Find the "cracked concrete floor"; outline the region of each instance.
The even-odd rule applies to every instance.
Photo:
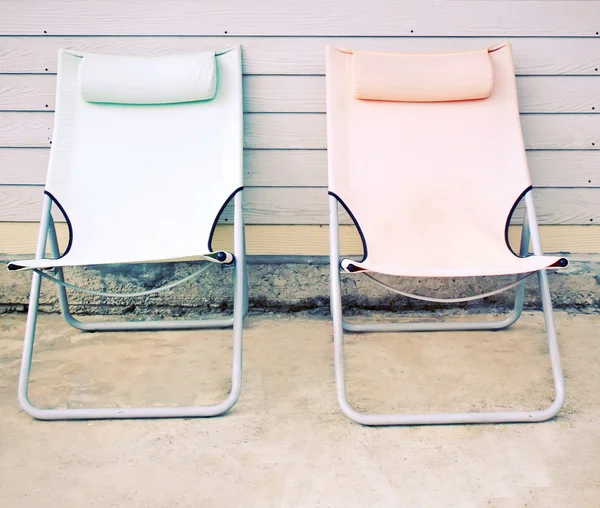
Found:
[[[541,424],[375,428],[362,427],[346,419],[338,410],[333,379],[331,323],[325,318],[301,316],[254,316],[247,321],[244,340],[244,384],[241,399],[228,415],[214,419],[57,422],[37,422],[17,408],[16,390],[25,315],[0,316],[0,506],[5,507],[323,507],[600,507],[600,342],[600,315],[556,314],[567,387],[567,405],[555,420]],[[545,406],[553,396],[541,313],[526,313],[516,325],[504,332],[382,334],[348,335],[347,340],[348,388],[351,401],[358,409],[380,411],[517,408]],[[43,407],[58,405],[65,407],[208,403],[223,399],[229,386],[230,331],[200,331],[85,334],[69,328],[57,315],[41,315],[30,392],[32,402]]]

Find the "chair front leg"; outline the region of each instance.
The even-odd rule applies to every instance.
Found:
[[[494,423],[538,422],[549,420],[555,416],[561,409],[565,399],[564,381],[561,368],[556,334],[550,300],[550,296],[545,270],[539,273],[541,294],[544,305],[544,310],[552,370],[556,395],[551,405],[542,410],[456,413],[394,414],[374,414],[360,413],[352,408],[347,398],[345,376],[344,345],[344,331],[341,317],[342,311],[339,272],[336,265],[332,263],[331,278],[332,293],[331,299],[334,339],[334,365],[338,403],[342,411],[346,416],[360,424],[371,426],[410,425]]]

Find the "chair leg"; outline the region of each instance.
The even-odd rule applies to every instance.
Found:
[[[233,332],[232,388],[227,398],[219,404],[204,406],[134,408],[47,409],[36,408],[29,400],[28,391],[37,320],[41,281],[40,275],[33,272],[23,353],[19,380],[18,395],[19,403],[23,410],[35,418],[42,420],[120,419],[139,418],[202,417],[216,416],[227,412],[237,401],[241,393],[242,373],[242,344],[245,276],[245,249],[241,216],[241,193],[237,193],[235,200],[235,213],[234,230],[235,274]],[[50,201],[46,195],[44,202],[44,211],[41,222],[36,256],[41,257],[45,252],[48,228],[50,221]]]
[[[500,320],[490,321],[452,322],[453,321],[438,323],[355,323],[349,322],[342,318],[343,330],[359,333],[362,332],[409,332],[432,331],[458,331],[481,330],[497,330],[504,329],[512,325],[520,318],[523,309],[526,281],[524,280],[517,286],[513,309],[509,314]],[[529,222],[526,214],[525,216],[521,236],[519,254],[522,258],[529,253],[530,236]]]
[[[346,416],[360,424],[372,426],[450,424],[501,423],[536,422],[548,420],[555,416],[563,406],[565,398],[564,381],[561,366],[546,270],[539,271],[540,290],[544,312],[555,391],[555,398],[550,406],[542,410],[457,413],[401,414],[374,414],[360,413],[351,407],[348,401],[346,391],[344,359],[344,328],[341,297],[341,289],[339,267],[339,235],[337,211],[337,202],[331,197],[330,202],[330,258],[331,308],[333,323],[334,345],[334,363],[338,403],[342,411]],[[540,251],[539,238],[534,236],[534,249]]]
[[[353,323],[342,319],[343,330],[357,333],[364,332],[374,333],[377,332],[409,332],[432,331],[458,331],[481,330],[498,330],[507,328],[516,322],[521,316],[523,307],[525,280],[517,286],[517,292],[513,309],[505,318],[496,321],[444,322],[425,322],[373,323]]]
[[[248,267],[245,256],[246,256],[245,248],[246,244],[245,225],[243,219],[243,214],[240,214],[241,228],[241,240],[243,247],[243,260],[244,280],[243,313],[243,317],[247,317],[249,310],[249,296]]]
[[[184,320],[168,321],[124,321],[102,322],[80,321],[71,314],[69,305],[67,292],[65,287],[57,284],[57,288],[61,312],[66,322],[71,326],[85,332],[110,331],[123,331],[180,330],[203,329],[228,328],[233,326],[233,318],[207,319]],[[60,254],[58,240],[54,221],[50,218],[48,233],[52,255],[57,258]],[[57,267],[55,270],[57,280],[64,281],[64,275],[62,267]],[[247,301],[247,289],[244,297]],[[244,260],[244,271],[246,269]],[[247,310],[247,303],[245,307]]]
[[[343,413],[351,419],[364,425],[416,425],[439,424],[492,423],[527,422],[536,422],[548,420],[555,416],[563,406],[565,397],[564,382],[560,362],[557,339],[550,299],[547,277],[545,271],[540,272],[539,276],[546,326],[556,396],[552,404],[547,409],[531,411],[511,411],[489,412],[457,413],[405,414],[371,414],[359,413],[351,407],[347,399],[345,380],[344,357],[344,331],[342,319],[341,293],[339,289],[339,274],[332,270],[332,307],[334,334],[335,371],[338,402]],[[333,282],[337,277],[338,283]]]

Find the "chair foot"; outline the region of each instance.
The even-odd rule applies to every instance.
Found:
[[[240,317],[234,325],[232,389],[228,397],[219,404],[204,406],[171,407],[125,408],[54,409],[41,409],[32,405],[28,397],[28,391],[30,371],[35,335],[35,322],[37,318],[37,305],[31,308],[26,332],[18,393],[19,403],[22,409],[34,418],[41,420],[71,420],[94,419],[123,419],[146,418],[208,417],[221,415],[231,409],[238,399],[241,391],[242,373],[241,365],[242,357],[242,321]],[[112,324],[119,325],[119,323],[98,323],[102,324]],[[128,323],[134,325],[137,323]]]
[[[219,404],[208,406],[166,407],[132,408],[101,408],[79,409],[42,409],[34,407],[28,400],[25,387],[25,394],[20,389],[19,398],[20,407],[27,413],[38,420],[77,420],[100,419],[125,419],[158,418],[211,417],[224,414],[235,405],[239,397],[241,382],[238,382],[236,392],[232,391],[225,401]]]
[[[342,398],[338,398],[339,405],[343,413],[352,420],[365,426],[388,426],[421,425],[468,424],[522,423],[529,423],[546,421],[552,419],[562,408],[565,399],[555,399],[549,407],[543,410],[525,411],[472,412],[468,413],[439,413],[417,414],[366,414],[355,411],[349,404],[344,394]]]

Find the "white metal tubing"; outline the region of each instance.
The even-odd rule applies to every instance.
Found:
[[[64,318],[70,325],[74,326],[74,322],[81,323],[71,316],[68,301],[68,297],[66,292],[66,288],[60,285],[57,285],[60,307]],[[60,256],[60,252],[55,224],[51,214],[49,214],[49,222],[47,230],[47,234],[49,235],[50,243],[51,253],[54,258],[58,258]],[[62,267],[56,267],[55,270],[57,279],[61,281],[65,281],[64,275]],[[40,232],[44,231],[40,227]]]
[[[249,311],[249,300],[248,275],[246,249],[246,245],[245,224],[242,211],[243,210],[242,197],[240,194],[240,202],[235,201],[236,210],[240,209],[239,217],[234,217],[235,221],[239,221],[241,227],[242,257],[242,261],[244,272],[244,278],[243,317],[246,317]]]
[[[556,397],[554,403],[559,406],[558,411],[563,406],[565,399],[565,393],[564,378],[561,365],[559,348],[557,338],[548,279],[546,270],[540,270],[538,274],[539,284],[546,329],[548,337],[549,352],[551,359],[555,387]],[[532,247],[534,255],[543,255],[543,253],[533,198],[530,191],[525,197],[528,218],[530,226]]]
[[[68,301],[68,296],[65,287],[56,283],[61,311],[66,322],[70,325],[82,331],[90,332],[105,331],[126,331],[133,330],[137,331],[166,330],[185,330],[215,328],[229,328],[233,326],[233,318],[160,321],[126,321],[104,322],[90,322],[78,320],[71,314]],[[51,252],[54,257],[59,257],[60,253],[56,230],[54,222],[50,216],[48,231],[50,242]],[[64,282],[64,273],[62,267],[56,267],[55,270],[57,279]]]
[[[515,322],[519,318],[513,309],[508,317],[500,321],[453,322],[454,321],[442,322],[408,322],[386,323],[353,323],[343,320],[343,326],[344,330],[356,333],[402,332],[439,331],[463,331],[492,330],[505,328]]]
[[[343,319],[343,326],[344,330],[357,333],[366,332],[374,333],[381,332],[409,332],[432,331],[454,331],[497,330],[507,328],[516,322],[521,317],[524,301],[525,287],[526,281],[524,280],[516,287],[515,303],[512,311],[504,318],[497,321],[453,322],[419,323],[357,323],[349,322]],[[530,240],[530,235],[527,215],[525,215],[522,230],[519,256],[526,256],[528,252]]]
[[[230,397],[231,401],[230,408],[236,403],[241,393],[242,373],[242,341],[244,310],[247,305],[244,300],[247,294],[246,285],[246,258],[245,235],[243,217],[243,190],[235,194],[234,203],[234,245],[235,267],[234,302],[233,317],[234,321],[233,326],[233,349],[232,372],[232,385]]]
[[[329,231],[330,249],[330,303],[332,316],[334,339],[334,361],[336,384],[336,389],[338,402],[343,412],[352,419],[356,419],[346,412],[349,408],[351,412],[355,412],[348,406],[346,394],[344,354],[344,333],[342,319],[342,306],[341,301],[339,241],[338,210],[337,198],[329,195],[330,215]]]
[[[206,417],[220,415],[229,410],[237,401],[241,393],[242,373],[242,349],[244,280],[245,251],[242,216],[242,200],[240,191],[235,198],[234,250],[235,258],[235,277],[233,333],[232,387],[227,399],[218,404],[209,406],[130,408],[52,409],[40,409],[33,406],[28,399],[28,388],[35,333],[41,278],[38,273],[33,273],[32,286],[19,382],[18,397],[22,409],[36,419],[45,420],[117,419],[143,418]],[[36,255],[38,259],[44,255],[50,216],[51,200],[45,195]]]
[[[29,300],[29,304],[24,341],[18,388],[18,399],[21,406],[24,410],[30,414],[39,410],[31,406],[28,397],[28,390],[37,319],[40,292],[41,282],[41,276],[34,272],[32,275],[32,281]],[[42,258],[45,253],[47,237],[47,229],[50,218],[51,201],[48,195],[44,194],[41,219],[36,250],[36,259]]]
[[[176,330],[185,330],[223,328],[231,328],[233,324],[233,318],[213,319],[184,320],[160,321],[136,321],[94,322],[86,322],[75,319],[71,315],[71,319],[64,318],[70,325],[82,331],[89,332],[112,331],[153,331]]]
[[[331,306],[334,336],[334,362],[338,403],[343,413],[351,419],[361,424],[377,426],[396,425],[464,424],[538,422],[547,420],[555,416],[560,410],[564,402],[564,386],[556,342],[556,336],[551,310],[547,280],[540,274],[544,307],[556,393],[556,398],[550,406],[542,410],[528,411],[510,411],[488,412],[411,414],[366,414],[355,411],[347,401],[344,368],[344,353],[343,349],[344,331],[342,324],[342,315],[339,261],[339,238],[337,208],[337,200],[330,196],[330,253],[331,275]],[[538,231],[531,199],[531,205],[527,202],[530,226],[534,245],[534,253],[541,252],[539,237],[536,245],[535,235]],[[527,239],[528,232],[523,232],[522,239]],[[524,248],[522,244],[521,254]]]
[[[528,255],[529,251],[530,237],[530,230],[528,217],[526,213],[523,219],[523,221],[519,253],[520,258]],[[525,296],[525,287],[526,281],[524,281],[517,287],[516,291],[515,302],[512,314],[516,316],[513,322],[508,325],[512,324],[518,320],[522,313]]]

